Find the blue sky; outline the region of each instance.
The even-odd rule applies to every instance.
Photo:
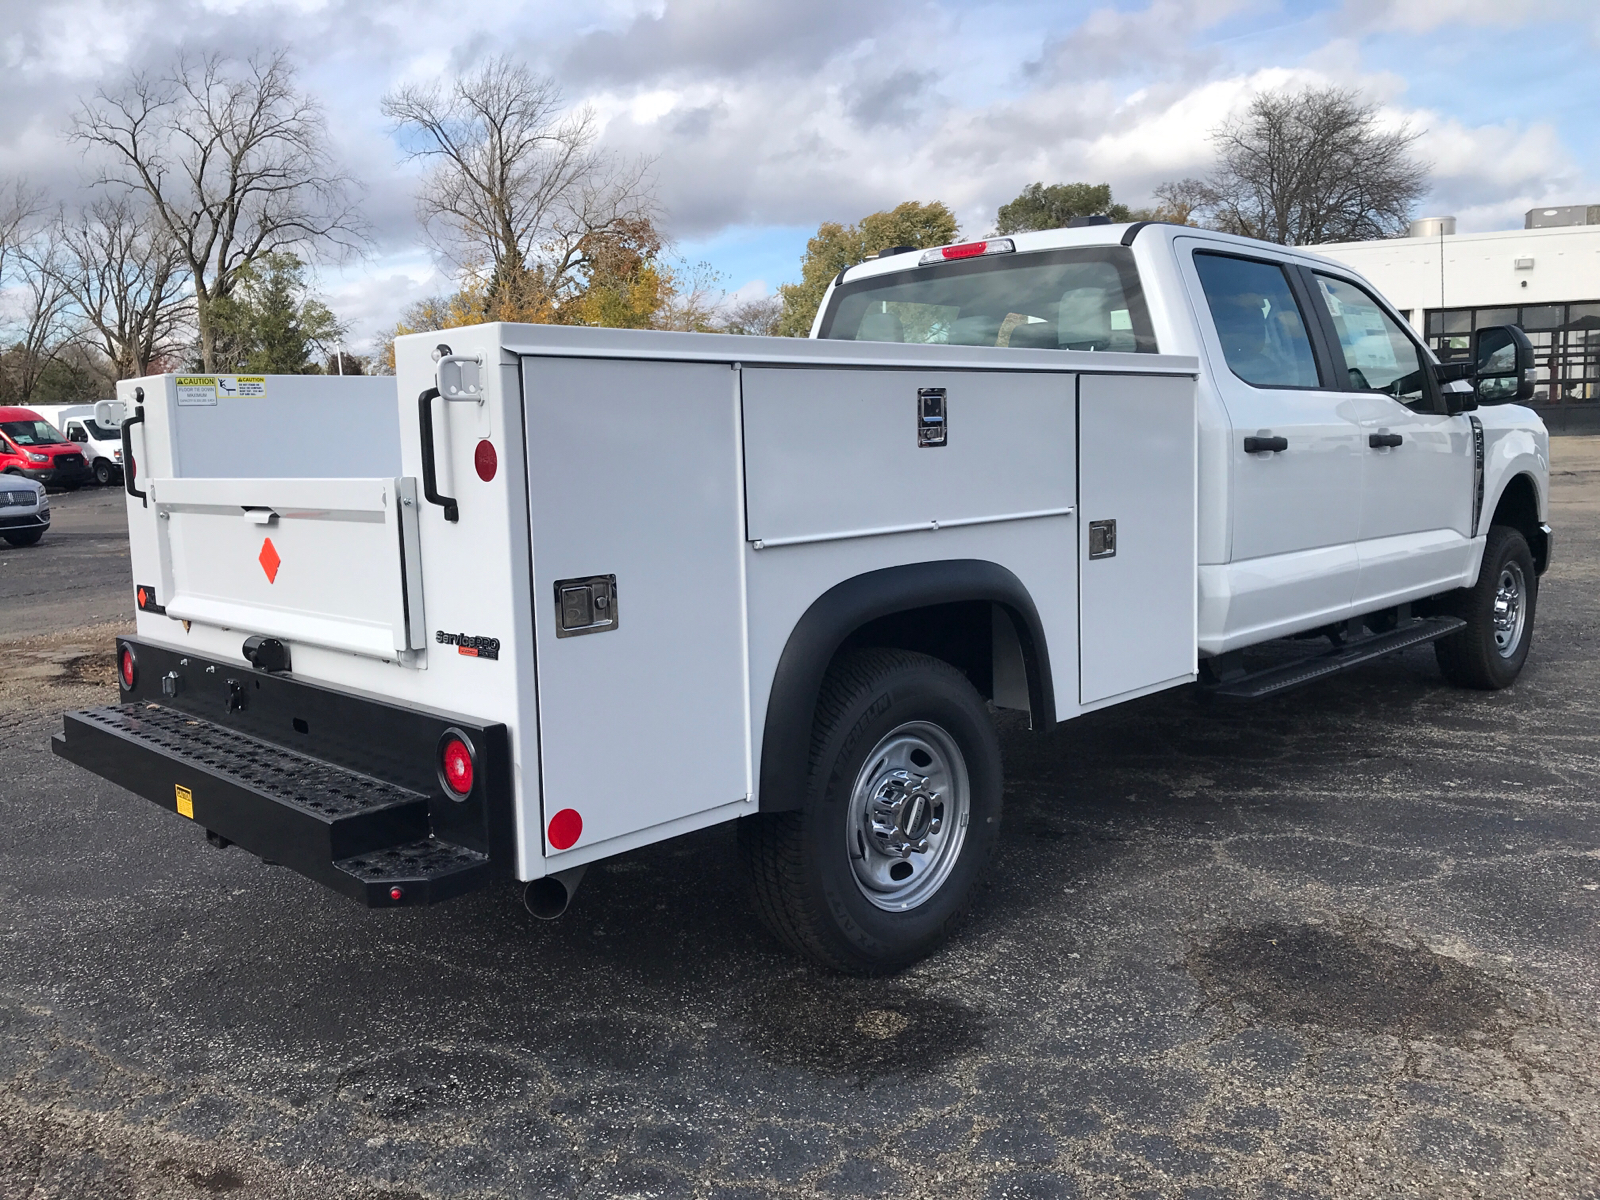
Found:
[[[377,107],[386,89],[469,67],[490,53],[516,53],[558,80],[570,103],[592,105],[615,152],[652,156],[668,228],[685,260],[710,262],[730,291],[763,292],[795,277],[805,240],[821,220],[851,221],[905,199],[946,201],[973,235],[985,232],[996,208],[1031,180],[1110,182],[1118,199],[1138,206],[1161,180],[1205,172],[1210,155],[1205,132],[1259,89],[1332,83],[1361,89],[1392,120],[1422,132],[1417,151],[1435,167],[1426,212],[1457,214],[1463,230],[1516,227],[1529,206],[1598,201],[1600,5],[1562,0],[1132,0],[1116,3],[811,0],[804,5],[748,0],[610,0],[576,5],[545,0],[282,0],[62,0],[47,5],[0,0],[0,179],[21,173],[66,201],[80,193],[88,166],[60,136],[78,97],[170,60],[178,50],[240,53],[287,44],[300,65],[302,84],[326,106],[338,154],[360,181],[376,240],[364,260],[319,267],[320,284],[360,346],[410,302],[452,283],[429,250],[412,211],[418,168],[404,160]]]

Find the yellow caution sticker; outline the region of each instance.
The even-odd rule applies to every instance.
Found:
[[[183,785],[175,785],[176,807],[179,814],[189,819],[194,820],[193,798],[191,790]]]

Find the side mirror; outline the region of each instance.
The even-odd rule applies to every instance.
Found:
[[[1536,375],[1533,346],[1526,334],[1514,324],[1482,328],[1474,332],[1472,342],[1473,375],[1478,401],[1487,404],[1522,402],[1533,398]]]

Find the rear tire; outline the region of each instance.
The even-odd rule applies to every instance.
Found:
[[[758,815],[740,821],[739,842],[750,874],[757,910],[779,941],[825,967],[847,973],[876,974],[899,970],[939,948],[963,914],[997,839],[1001,812],[1002,770],[998,735],[981,696],[958,670],[936,658],[897,650],[871,649],[849,653],[834,663],[824,681],[816,711],[806,800],[801,811]]]
[[[1495,525],[1488,533],[1477,583],[1450,595],[1447,611],[1467,621],[1466,628],[1434,643],[1437,661],[1446,679],[1455,686],[1486,690],[1501,690],[1516,681],[1531,648],[1538,590],[1538,578],[1527,542],[1520,531],[1508,526]]]
[[[37,544],[42,538],[45,531],[41,529],[19,532],[9,532],[2,535],[12,546],[25,547]]]

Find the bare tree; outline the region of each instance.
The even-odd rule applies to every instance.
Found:
[[[1166,183],[1155,192],[1164,209],[1185,210],[1215,229],[1292,245],[1382,238],[1403,232],[1413,206],[1428,189],[1428,167],[1410,155],[1418,135],[1405,124],[1386,130],[1378,125],[1376,105],[1362,103],[1357,92],[1331,87],[1257,95],[1244,112],[1230,117],[1211,134],[1218,151],[1218,165],[1209,177]]]
[[[365,225],[350,201],[351,179],[333,164],[321,107],[295,86],[295,71],[283,50],[238,64],[215,54],[199,61],[180,58],[168,76],[134,75],[123,91],[99,92],[76,116],[72,136],[88,147],[104,150],[110,160],[99,181],[143,192],[181,255],[193,287],[202,363],[206,370],[216,369],[211,305],[231,293],[240,270],[268,253],[356,248],[365,238]]]
[[[58,251],[50,267],[86,324],[86,332],[109,361],[114,378],[129,378],[147,374],[152,364],[174,357],[189,340],[194,305],[188,293],[186,260],[166,227],[130,194],[101,196],[72,218],[63,213],[57,220]]]
[[[16,255],[20,268],[21,286],[14,289],[15,303],[6,316],[8,346],[4,354],[2,388],[20,404],[28,405],[43,373],[74,341],[77,333],[70,297],[60,283],[58,265],[61,247],[54,228],[47,226],[20,240]]]
[[[418,215],[447,256],[473,274],[486,275],[490,293],[513,290],[523,310],[550,309],[571,285],[597,243],[656,216],[647,161],[624,163],[596,149],[595,117],[587,108],[566,114],[557,85],[510,58],[497,57],[451,83],[406,86],[385,96],[382,109],[400,131],[409,131],[421,141],[413,156],[435,162],[418,196]]]
[[[782,296],[767,296],[751,297],[734,302],[723,311],[718,331],[727,333],[763,336],[777,336],[779,323],[783,313]]]
[[[4,286],[10,271],[14,269],[17,255],[32,233],[32,224],[43,208],[43,196],[41,192],[28,186],[25,180],[19,178],[11,181],[9,187],[0,192],[0,286]]]

